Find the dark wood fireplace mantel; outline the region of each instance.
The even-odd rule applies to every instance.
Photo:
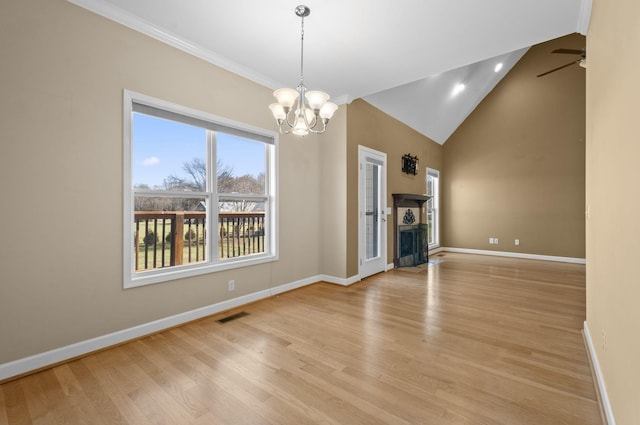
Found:
[[[408,194],[392,194],[394,202],[394,208],[401,207],[417,207],[421,208],[425,202],[432,198],[426,195]]]

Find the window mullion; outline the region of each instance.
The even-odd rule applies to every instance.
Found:
[[[218,262],[219,258],[217,247],[219,243],[220,234],[219,229],[218,203],[217,184],[217,162],[216,139],[216,133],[211,130],[207,130],[207,155],[209,163],[207,170],[209,205],[207,212],[207,218],[209,227],[208,248],[207,246],[210,262],[214,263]]]
[[[235,193],[231,194],[227,193],[217,193],[218,197],[222,199],[229,200],[243,200],[262,201],[266,201],[269,197],[265,195],[247,194],[239,194]]]

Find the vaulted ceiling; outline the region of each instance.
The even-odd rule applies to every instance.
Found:
[[[305,19],[304,75],[307,88],[326,91],[339,105],[361,98],[439,143],[443,143],[475,107],[532,45],[575,32],[586,34],[592,0],[465,0],[451,1],[429,0],[273,0],[68,0],[74,3],[160,40],[273,89],[297,86],[300,72],[300,19],[293,13],[297,4],[305,4],[311,8],[311,15]],[[463,83],[465,89],[454,95],[453,89]],[[497,63],[502,63],[502,69],[495,71]]]

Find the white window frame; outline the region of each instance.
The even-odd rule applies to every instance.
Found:
[[[237,122],[128,90],[123,91],[123,213],[123,285],[125,289],[215,272],[277,261],[279,257],[278,234],[278,146],[279,140],[277,132],[264,129]],[[147,106],[209,123],[239,134],[249,134],[263,140],[271,139],[273,143],[264,143],[268,146],[266,155],[265,184],[266,199],[265,206],[265,220],[267,228],[265,234],[265,253],[229,258],[219,259],[217,253],[218,236],[210,230],[218,228],[218,194],[215,187],[216,176],[208,171],[208,180],[211,187],[207,193],[207,201],[212,211],[207,216],[209,233],[207,237],[207,260],[203,262],[169,267],[136,273],[133,259],[134,211],[134,201],[132,151],[133,147],[132,130],[134,103]],[[209,137],[207,143],[210,164],[216,164],[215,149],[210,149],[213,142]],[[259,198],[264,200],[264,196],[244,194],[237,196],[242,199]],[[179,194],[183,197],[200,197],[201,193],[186,193]],[[163,197],[163,191],[148,191],[155,196]]]
[[[434,243],[429,244],[428,248],[432,249],[440,247],[440,210],[439,206],[440,202],[440,173],[438,170],[429,168],[427,167],[425,175],[426,175],[426,180],[427,190],[429,186],[428,183],[429,176],[437,178],[437,184],[433,188],[433,194],[426,193],[430,196],[433,196],[434,224],[433,230],[434,234]],[[428,205],[425,212],[428,216]]]

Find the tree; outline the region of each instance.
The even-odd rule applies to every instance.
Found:
[[[251,174],[235,177],[233,173],[233,168],[223,164],[219,159],[216,164],[216,181],[218,193],[223,194],[237,193],[242,194],[264,194],[265,174],[261,173],[255,177]],[[163,180],[164,189],[175,191],[195,191],[202,192],[206,191],[206,180],[207,176],[206,161],[201,158],[194,158],[183,163],[182,169],[185,173],[183,177],[172,174]],[[194,205],[178,205],[180,202],[171,198],[158,198],[148,201],[150,208],[139,208],[150,210],[188,210],[193,209]],[[231,211],[253,211],[258,203],[251,201],[235,200],[223,201],[222,210]],[[135,209],[138,210],[138,204]]]
[[[245,174],[245,175],[235,178],[233,184],[233,188],[235,192],[241,193],[260,194],[264,193],[264,177],[260,181],[260,176],[257,178],[249,174]]]
[[[226,193],[257,194],[264,194],[264,174],[260,173],[257,178],[249,174],[233,178],[231,191]],[[244,200],[225,201],[222,210],[249,212],[254,211],[257,205],[256,201]]]
[[[229,193],[233,191],[234,183],[233,170],[231,167],[224,165],[219,159],[216,164],[217,182],[217,186],[218,192],[223,193]]]
[[[205,159],[200,158],[195,158],[190,161],[184,162],[182,168],[186,172],[186,177],[180,177],[172,174],[163,180],[165,190],[176,190],[197,191],[202,192],[206,191],[206,178],[207,176]],[[217,185],[219,192],[228,193],[233,191],[234,184],[233,169],[225,165],[218,159],[216,166]]]
[[[187,178],[177,176],[174,174],[169,175],[163,182],[166,190],[183,190],[204,192],[206,189],[206,162],[201,158],[194,158],[190,161],[184,162],[182,169],[187,173]]]
[[[151,230],[147,230],[147,231],[144,237],[144,244],[148,246],[157,243],[158,239],[155,233]]]

